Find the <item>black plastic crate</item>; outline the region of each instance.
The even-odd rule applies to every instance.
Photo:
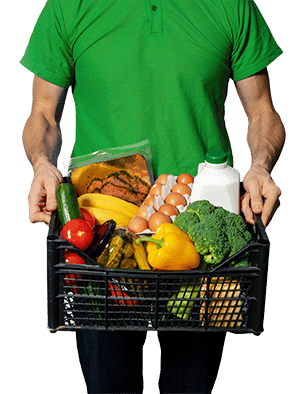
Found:
[[[270,243],[259,216],[256,216],[256,223],[252,229],[255,236],[255,242],[247,246],[235,255],[218,265],[215,269],[208,271],[193,270],[189,271],[152,271],[109,269],[103,269],[91,258],[68,242],[60,238],[56,211],[52,216],[47,239],[48,293],[48,327],[50,331],[87,329],[106,330],[143,330],[222,331],[228,331],[236,333],[252,333],[259,335],[263,330],[263,325]],[[64,252],[66,248],[74,251],[86,260],[86,265],[64,264]],[[232,260],[249,252],[251,260],[251,267],[229,267]]]

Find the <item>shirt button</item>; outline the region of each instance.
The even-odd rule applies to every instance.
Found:
[[[153,11],[156,11],[157,10],[157,6],[153,5],[152,8]]]

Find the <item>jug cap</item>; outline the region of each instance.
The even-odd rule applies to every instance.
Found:
[[[226,163],[227,159],[227,155],[225,152],[221,151],[210,151],[208,152],[207,152],[205,157],[205,161],[212,164],[221,164]]]

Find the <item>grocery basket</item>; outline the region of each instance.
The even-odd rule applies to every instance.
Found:
[[[205,331],[214,332],[229,331],[235,333],[252,333],[258,336],[263,330],[263,325],[266,291],[269,251],[270,243],[259,215],[255,215],[255,225],[251,227],[255,241],[230,258],[222,262],[212,270],[170,271],[152,271],[113,269],[104,269],[86,254],[59,236],[59,221],[55,210],[51,219],[47,241],[48,312],[48,329],[53,333],[59,330],[72,331],[83,329],[102,330],[156,330]],[[64,263],[64,249],[72,250],[85,259],[86,264],[80,265]],[[250,255],[251,265],[247,267],[234,267],[229,265],[232,261],[246,254]]]

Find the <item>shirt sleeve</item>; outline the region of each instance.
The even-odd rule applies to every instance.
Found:
[[[233,44],[231,60],[232,78],[235,81],[246,78],[260,71],[266,67],[280,55],[283,53],[281,49],[277,44],[267,24],[257,6],[253,0],[239,0],[235,2],[236,6],[234,18],[232,23],[233,27]]]
[[[24,55],[21,60],[20,63],[36,75],[49,82],[62,87],[68,87],[73,83],[74,69],[74,64],[71,51],[68,44],[68,39],[65,27],[63,14],[61,9],[59,0],[48,0],[41,13],[34,28]]]

